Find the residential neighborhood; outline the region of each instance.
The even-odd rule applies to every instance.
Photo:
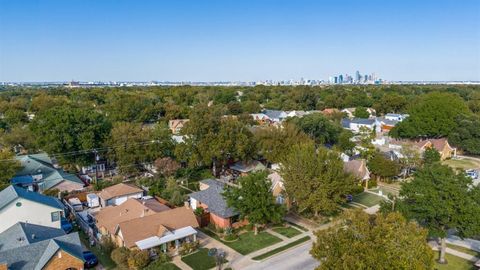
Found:
[[[311,269],[335,262],[324,247],[336,238],[349,237],[337,229],[347,222],[361,223],[366,217],[379,219],[379,225],[394,222],[404,224],[397,229],[406,237],[415,235],[419,240],[402,246],[432,259],[424,269],[436,268],[435,253],[454,269],[463,264],[474,266],[480,259],[480,243],[477,219],[480,161],[475,148],[462,144],[455,130],[446,135],[425,135],[431,126],[417,132],[422,136],[408,136],[412,129],[422,127],[412,122],[419,117],[415,110],[387,113],[382,109],[363,106],[317,110],[287,110],[260,108],[255,113],[235,114],[223,110],[223,104],[215,104],[214,97],[207,105],[197,105],[187,117],[141,124],[116,122],[111,126],[109,118],[95,121],[106,125],[93,131],[104,137],[104,144],[91,148],[52,148],[57,135],[67,136],[73,140],[84,140],[84,135],[61,130],[44,133],[43,128],[37,132],[37,143],[18,141],[11,147],[2,139],[2,164],[5,172],[0,193],[0,269],[195,269],[274,269]],[[444,232],[431,236],[428,232],[444,230],[406,218],[422,209],[422,215],[437,215],[446,204],[463,215],[459,223],[448,223]],[[418,110],[427,110],[436,102],[448,102],[459,97],[439,92],[424,94]],[[25,125],[34,128],[37,120],[46,125],[62,114],[70,115],[73,111],[56,107],[54,117],[48,116],[48,112],[35,114]],[[372,239],[371,248],[386,248]],[[421,262],[408,260],[409,270]],[[65,124],[76,128],[80,120]],[[418,194],[429,198],[425,203]],[[457,196],[445,199],[442,194]],[[448,112],[437,112],[441,118]],[[111,128],[110,133],[105,133],[104,128]],[[100,111],[96,117],[105,118]]]

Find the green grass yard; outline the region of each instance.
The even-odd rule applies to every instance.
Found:
[[[450,159],[448,160],[442,161],[442,163],[456,169],[466,170],[467,169],[476,169],[480,168],[480,162],[476,160],[472,159]]]
[[[187,255],[181,258],[182,261],[188,265],[194,270],[207,270],[212,268],[216,266],[215,260],[212,256],[208,256],[208,249],[206,248],[200,248],[197,252]],[[226,259],[224,263],[228,262]]]
[[[240,253],[240,254],[245,255],[250,253],[264,248],[282,241],[281,239],[268,233],[263,231],[258,233],[258,235],[254,235],[252,231],[240,234],[237,241],[229,242],[223,242],[228,246]]]
[[[213,238],[219,241],[235,250],[241,254],[245,255],[250,253],[264,248],[282,241],[281,239],[275,236],[264,231],[258,233],[258,235],[254,235],[253,231],[246,232],[240,234],[237,240],[230,242],[224,241],[214,233],[207,228],[203,228],[201,231]]]
[[[439,264],[437,261],[434,266],[436,270],[475,270],[473,263],[469,261],[459,257],[454,256],[450,254],[446,254],[446,259],[448,263],[446,264]]]
[[[364,206],[371,207],[380,203],[385,200],[383,197],[371,193],[365,192],[361,192],[363,193],[358,194],[353,197],[353,202],[355,202],[364,205]]]
[[[297,235],[301,234],[302,233],[298,230],[292,227],[277,227],[272,229],[273,231],[282,235],[286,237],[291,238]]]

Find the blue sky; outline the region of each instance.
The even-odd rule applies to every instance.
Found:
[[[193,0],[148,1],[142,0],[0,0],[0,81],[129,80],[145,81],[152,80],[190,80],[194,81],[288,79],[326,79],[331,75],[342,73],[353,74],[357,69],[366,74],[373,72],[387,80],[480,80],[480,0],[388,0],[349,0],[312,1],[302,0],[239,0],[235,1]]]

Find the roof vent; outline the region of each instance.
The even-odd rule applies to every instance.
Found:
[[[36,235],[34,234],[32,234],[31,237],[32,239],[36,239]]]

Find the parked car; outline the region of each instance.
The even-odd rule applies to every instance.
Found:
[[[98,258],[90,251],[84,251],[83,253],[84,261],[85,259],[84,268],[87,269],[92,268],[98,265]]]
[[[67,234],[73,231],[73,225],[65,218],[61,218],[61,227]]]

